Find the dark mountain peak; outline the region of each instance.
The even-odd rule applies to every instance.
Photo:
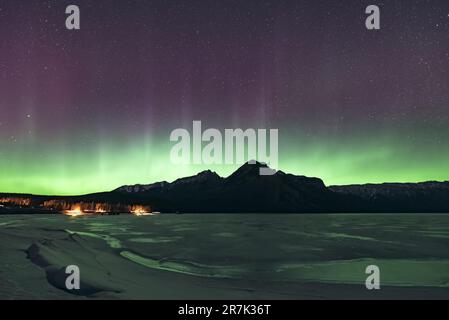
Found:
[[[208,178],[212,179],[221,178],[216,172],[210,170],[206,170],[201,172],[196,175],[197,177]]]
[[[201,172],[196,175],[188,177],[178,179],[171,184],[172,187],[175,186],[183,184],[202,183],[214,183],[220,181],[222,178],[216,173],[210,170],[206,170]]]
[[[112,191],[117,192],[134,193],[138,193],[156,189],[160,189],[165,187],[169,185],[170,183],[166,181],[161,181],[163,182],[158,182],[150,184],[144,184],[128,185],[122,186]]]
[[[115,192],[130,193],[141,193],[151,191],[160,191],[183,185],[187,185],[199,183],[200,184],[208,184],[217,183],[223,179],[216,173],[210,170],[206,170],[201,172],[196,175],[182,178],[178,179],[171,183],[164,181],[151,184],[144,184],[128,185],[122,186],[112,191]]]
[[[261,169],[264,168],[269,169],[269,167],[264,163],[252,160],[244,164],[227,178],[227,180],[233,181],[233,180],[249,178],[254,178],[261,175]]]

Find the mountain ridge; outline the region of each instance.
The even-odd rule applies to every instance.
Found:
[[[430,181],[419,183],[398,183],[364,184],[340,186],[326,186],[322,179],[291,174],[280,171],[268,176],[260,175],[260,168],[268,168],[264,163],[252,162],[243,165],[227,177],[221,177],[215,172],[206,170],[192,176],[180,178],[172,182],[163,181],[149,184],[124,185],[111,191],[77,196],[28,196],[37,207],[47,200],[63,200],[69,202],[95,202],[142,205],[149,205],[156,211],[171,213],[361,213],[433,212],[449,212],[449,182]],[[19,194],[0,194],[0,198],[7,196],[15,197]],[[3,210],[0,202],[0,213]]]
[[[146,190],[139,194],[151,197],[157,195],[166,197],[177,202],[180,208],[185,209],[174,211],[214,212],[218,206],[222,212],[283,212],[288,213],[299,212],[410,212],[422,211],[437,212],[449,212],[449,205],[444,199],[449,197],[449,182],[432,181],[417,183],[403,183],[359,184],[340,186],[326,186],[321,178],[289,174],[279,170],[272,176],[259,176],[259,169],[267,165],[257,162],[247,163],[243,165],[227,177],[221,177],[214,172],[207,170],[193,176],[180,179],[157,188]],[[179,186],[179,181],[187,181],[192,183],[187,189]],[[181,194],[190,192],[200,193],[189,197],[188,201]],[[125,192],[129,186],[116,188],[113,192]],[[204,202],[213,202],[214,206],[205,205]],[[203,198],[203,203],[197,198]]]

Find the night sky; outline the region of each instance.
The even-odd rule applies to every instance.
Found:
[[[42,1],[0,0],[0,191],[48,194],[74,194],[110,190],[124,184],[145,183],[174,179],[210,168],[225,177],[238,166],[174,165],[169,162],[170,132],[177,127],[191,130],[192,120],[201,120],[205,128],[279,128],[279,168],[283,171],[322,178],[327,185],[374,182],[412,182],[449,179],[449,0],[362,1],[350,0],[270,1],[237,0],[208,1],[98,0]],[[381,9],[381,31],[368,31],[365,27],[365,7],[376,3]],[[81,12],[81,31],[65,29],[65,7],[71,4],[79,5]]]

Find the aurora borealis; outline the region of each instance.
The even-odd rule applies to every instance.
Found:
[[[170,132],[177,128],[190,129],[193,120],[201,120],[208,128],[279,128],[279,168],[283,171],[322,178],[327,185],[377,182],[412,182],[449,179],[449,2],[445,0],[338,1],[332,0],[308,1],[254,0],[204,1],[120,0],[26,1],[0,0],[0,192],[51,194],[75,194],[111,190],[125,184],[144,183],[177,179],[209,168],[224,176],[237,169],[237,165],[196,165],[176,166],[170,163]],[[381,9],[381,31],[368,31],[365,27],[365,7],[376,3]],[[65,30],[65,6],[77,4],[81,11],[81,30]]]

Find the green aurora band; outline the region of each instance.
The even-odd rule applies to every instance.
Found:
[[[170,148],[175,143],[169,142],[168,133],[164,138],[162,134],[156,138],[147,137],[128,141],[124,139],[106,139],[88,144],[63,141],[50,143],[40,140],[32,139],[0,144],[0,191],[4,192],[61,195],[73,195],[112,190],[124,184],[143,184],[161,181],[172,181],[178,178],[196,174],[200,171],[210,169],[223,176],[231,174],[240,165],[175,165],[170,162]],[[287,132],[280,129],[279,146],[279,170],[290,173],[322,178],[326,185],[395,182],[417,182],[433,180],[441,181],[449,180],[449,149],[446,141],[431,136],[419,135],[415,136],[384,133],[380,135],[372,134],[368,136],[319,135],[293,134],[294,130]]]

